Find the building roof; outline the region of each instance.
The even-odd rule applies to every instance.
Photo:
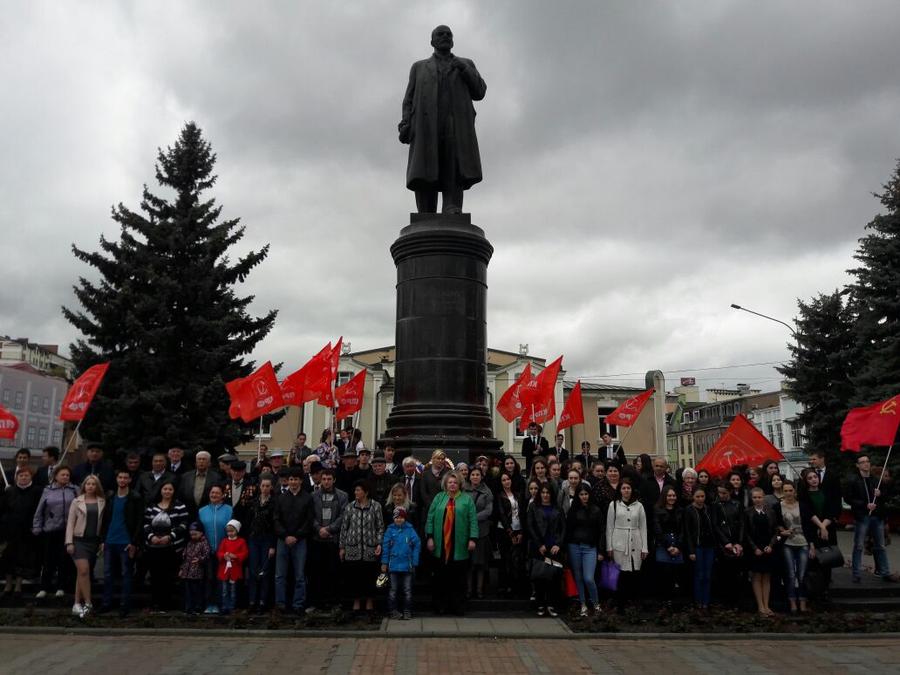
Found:
[[[596,383],[582,382],[581,387],[583,391],[608,391],[631,392],[637,393],[645,390],[638,387],[632,387],[617,385],[612,385]],[[565,390],[573,389],[577,382],[570,380],[564,380],[563,385]]]

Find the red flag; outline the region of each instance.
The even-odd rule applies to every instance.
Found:
[[[14,439],[19,429],[19,422],[15,415],[0,404],[0,438],[10,439]]]
[[[285,405],[301,406],[306,402],[314,400],[324,391],[330,391],[328,380],[330,369],[331,344],[330,342],[299,369],[285,378],[281,385],[282,395]]]
[[[630,426],[634,424],[645,406],[653,394],[655,390],[651,388],[639,394],[629,398],[605,418],[605,423],[620,426]]]
[[[337,387],[334,392],[334,398],[337,406],[336,419],[339,420],[343,419],[362,409],[365,384],[365,379],[367,371],[365,368],[346,383]]]
[[[239,378],[226,384],[226,388],[231,398],[231,405],[228,413],[234,418],[239,415],[242,420],[246,423],[253,421],[266,413],[284,406],[280,388],[271,362],[267,362],[249,376],[245,378]]]
[[[862,445],[891,447],[895,441],[900,420],[900,394],[889,399],[866,407],[855,408],[849,411],[842,425],[841,432],[841,450],[846,451],[860,452]]]
[[[584,415],[581,388],[580,379],[574,387],[566,401],[557,426],[557,433],[564,429],[574,425],[584,423]]]
[[[333,394],[333,389],[338,370],[342,346],[342,335],[332,349],[328,359],[329,370],[326,381],[319,382],[321,385],[317,402],[321,405],[332,408],[335,406]]]
[[[72,384],[63,401],[59,419],[65,421],[82,421],[111,363],[107,362],[92,366],[87,370]]]
[[[523,388],[521,398],[524,410],[520,424],[522,429],[532,422],[543,423],[555,417],[555,388],[563,357],[560,356],[548,366]]]
[[[515,381],[504,393],[498,401],[496,408],[503,418],[511,422],[520,416],[523,412],[523,406],[520,399],[522,388],[533,379],[531,372],[530,363],[526,363],[525,368],[520,375]]]
[[[785,456],[742,414],[738,414],[730,426],[696,466],[696,470],[706,469],[714,477],[723,477],[736,465],[758,466],[768,459],[783,461]]]

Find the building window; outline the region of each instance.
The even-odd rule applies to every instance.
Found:
[[[617,426],[613,424],[606,424],[605,420],[607,415],[613,412],[616,408],[598,408],[599,425],[600,435],[607,433],[614,439],[618,440]]]
[[[33,395],[32,394],[30,406],[31,412],[38,412],[40,403],[40,398],[37,394]]]
[[[62,437],[62,432],[59,430],[54,430],[52,436],[52,442],[54,445],[58,445],[61,443]]]
[[[348,371],[339,371],[337,378],[336,386],[339,386],[345,384],[354,377],[355,373]]]
[[[791,423],[791,428],[792,448],[803,448],[803,439],[802,428],[799,424]]]
[[[683,415],[683,423],[687,424],[691,422],[691,413],[687,412],[686,411]]]
[[[49,414],[50,410],[50,401],[49,397],[43,397],[42,406],[42,410],[43,414]]]
[[[15,396],[15,404],[14,404],[16,408],[21,409],[23,404],[23,392],[19,391],[16,391]]]
[[[11,396],[11,391],[8,389],[4,388],[3,390],[2,397],[2,401],[4,404],[8,404],[10,400]]]
[[[774,427],[771,422],[767,422],[766,427],[767,435],[770,442],[775,446],[775,438]]]
[[[33,426],[29,426],[27,429],[26,443],[27,447],[31,448],[35,445],[36,437],[36,428]]]
[[[40,427],[38,433],[38,444],[42,446],[47,445],[48,439],[48,429],[44,427]]]
[[[693,414],[693,421],[699,421],[700,417],[700,411],[694,411]]]
[[[782,449],[784,444],[784,441],[782,425],[780,420],[775,420],[776,438],[776,442],[775,444],[777,448]]]

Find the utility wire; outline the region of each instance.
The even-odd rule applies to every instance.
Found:
[[[662,371],[664,374],[668,374],[692,372],[699,372],[728,369],[761,366],[781,365],[785,361],[774,361],[772,362],[765,362],[727,365],[714,367],[696,368],[671,369]],[[624,373],[601,375],[584,375],[580,376],[581,380],[594,379],[605,379],[628,376],[641,376],[646,374],[646,372],[636,372],[632,373]],[[567,372],[567,376],[571,377]]]

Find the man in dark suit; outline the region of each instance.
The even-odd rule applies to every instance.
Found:
[[[645,479],[640,486],[641,501],[647,516],[648,523],[652,522],[653,514],[653,510],[661,494],[663,489],[669,486],[675,487],[675,481],[668,472],[669,467],[666,457],[657,457],[652,460],[653,475]]]
[[[187,506],[192,518],[196,518],[199,509],[208,503],[209,490],[214,485],[220,485],[224,482],[220,475],[210,467],[211,461],[211,454],[206,451],[198,451],[195,457],[195,469],[184,474],[179,481],[177,494],[179,499]]]
[[[810,464],[819,477],[820,485],[820,490],[824,493],[826,513],[835,523],[840,516],[843,510],[841,477],[835,469],[826,467],[826,458],[823,450],[813,450],[810,455]]]
[[[184,460],[184,444],[176,441],[169,449],[167,453],[168,465],[168,470],[180,477],[192,469],[188,462]]]
[[[607,467],[610,465],[615,465],[620,469],[627,464],[627,461],[624,450],[620,445],[615,445],[611,436],[608,432],[601,435],[600,445],[598,448],[598,455]]]
[[[525,438],[522,445],[522,454],[525,460],[525,471],[527,477],[531,472],[531,467],[535,457],[541,455],[545,456],[549,449],[549,445],[545,438],[538,435],[538,425],[533,422],[528,425]]]
[[[104,455],[103,448],[97,444],[93,444],[88,446],[86,451],[87,461],[76,466],[72,472],[72,482],[80,489],[81,485],[86,477],[90,475],[96,475],[99,479],[104,491],[113,489],[115,486],[114,472],[112,464],[104,459]]]
[[[159,500],[159,492],[163,483],[171,481],[177,489],[179,480],[177,475],[167,469],[167,456],[160,452],[153,454],[151,462],[151,470],[143,472],[139,476],[136,491],[143,501],[145,508],[152,504],[156,504]]]
[[[51,484],[53,480],[53,475],[61,453],[59,448],[54,446],[48,446],[42,450],[42,458],[43,464],[35,472],[33,480],[34,484],[40,487],[45,487]]]

